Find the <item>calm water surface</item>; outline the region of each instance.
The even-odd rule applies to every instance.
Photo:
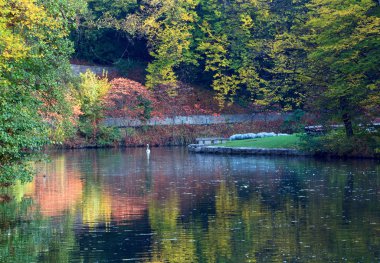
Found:
[[[184,148],[153,148],[149,160],[144,149],[110,150],[83,150],[52,154],[52,162],[40,165],[38,175],[32,183],[1,191],[14,197],[11,201],[0,203],[0,262],[238,262],[380,262],[380,163],[375,161],[324,161],[311,159],[228,156],[188,154]]]

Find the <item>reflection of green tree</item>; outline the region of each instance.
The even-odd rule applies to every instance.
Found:
[[[202,262],[276,262],[291,261],[319,262],[340,261],[343,257],[355,262],[371,262],[380,257],[376,254],[380,247],[380,243],[376,238],[376,224],[369,224],[379,222],[380,213],[373,213],[380,208],[373,192],[365,196],[355,196],[355,193],[363,193],[362,189],[379,189],[380,184],[376,175],[368,176],[361,173],[355,173],[355,168],[344,165],[334,165],[330,167],[323,163],[315,163],[310,166],[291,165],[281,171],[281,174],[287,176],[278,182],[274,181],[265,187],[251,192],[248,198],[239,197],[236,184],[223,182],[218,186],[215,203],[215,215],[209,215],[207,230],[197,225],[196,237],[202,256]],[[373,247],[369,251],[369,243]],[[323,168],[323,173],[317,173]],[[312,175],[314,180],[309,180]]]
[[[73,229],[74,221],[74,214],[69,213],[61,217],[58,224],[50,220],[48,225],[47,230],[49,236],[48,243],[48,249],[42,252],[39,258],[39,262],[69,262],[72,256],[71,252],[75,249],[76,245],[75,233]]]
[[[29,229],[33,228],[38,229],[44,222],[39,218],[27,218],[27,213],[32,203],[32,199],[26,199],[19,202],[13,201],[6,203],[0,204],[0,227],[1,231],[0,238],[0,262],[31,262],[35,261],[39,251],[43,250],[45,246],[44,241],[47,234],[43,231],[39,231],[33,236]]]
[[[104,179],[99,171],[100,169],[100,164],[101,156],[104,155],[104,151],[95,152],[94,150],[90,156],[91,162],[86,162],[80,167],[82,175],[86,178],[83,192],[82,209],[82,222],[90,227],[95,227],[97,224],[102,223],[109,224],[111,219],[111,198],[108,193],[103,180]],[[102,164],[106,165],[105,163]]]
[[[50,219],[43,218],[33,205],[32,199],[23,198],[21,201],[13,200],[7,203],[0,204],[0,262],[68,262],[70,255],[70,249],[74,247],[75,241],[74,231],[72,230],[73,216],[68,214],[60,220],[60,225]]]
[[[319,256],[314,262],[318,262],[322,260],[328,261],[332,259],[338,261],[342,258],[346,258],[350,261],[355,262],[374,262],[375,251],[379,251],[380,245],[379,240],[376,241],[376,225],[371,225],[371,222],[379,222],[380,218],[379,213],[373,213],[379,209],[378,202],[369,192],[368,194],[362,189],[379,189],[380,185],[376,178],[371,178],[367,175],[360,173],[355,173],[355,169],[344,166],[329,175],[327,187],[331,190],[321,197],[316,194],[309,194],[309,204],[308,208],[309,214],[305,221],[305,225],[313,228],[313,235],[305,235],[305,240],[304,244],[309,244],[311,248],[303,249],[303,253],[307,252]],[[370,243],[372,247],[371,251],[368,251]]]
[[[167,200],[163,202],[159,202],[156,200],[152,200],[149,205],[149,219],[151,227],[157,234],[154,238],[152,256],[151,262],[176,262],[180,263],[193,262],[197,262],[195,246],[192,230],[184,227],[178,221],[180,213],[179,206],[179,198],[177,193],[172,193]]]
[[[209,221],[208,233],[201,243],[206,248],[204,252],[206,254],[203,258],[207,258],[207,262],[220,262],[229,261],[233,255],[232,247],[233,239],[233,231],[237,226],[237,222],[238,204],[236,188],[232,184],[229,188],[224,180],[221,182],[217,190],[215,203],[216,213],[215,218],[211,218]]]

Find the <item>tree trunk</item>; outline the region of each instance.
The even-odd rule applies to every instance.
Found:
[[[94,116],[92,124],[93,126],[93,133],[92,138],[93,136],[93,141],[96,142],[97,128],[98,125],[97,124],[98,122]]]
[[[346,133],[347,138],[348,137],[352,137],[354,135],[353,130],[352,123],[350,117],[348,113],[344,113],[346,114],[343,114],[342,118],[343,120]]]
[[[346,98],[345,97],[341,97],[339,101],[340,105],[340,107],[343,113],[342,118],[344,125],[347,137],[351,137],[354,135],[353,130],[351,118],[350,114],[348,112],[348,103]]]

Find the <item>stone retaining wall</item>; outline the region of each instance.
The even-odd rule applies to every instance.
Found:
[[[75,75],[79,75],[81,73],[85,73],[88,69],[97,75],[102,76],[103,74],[103,72],[112,73],[117,72],[117,71],[114,67],[100,66],[91,66],[81,65],[71,64],[72,71]]]
[[[293,156],[311,156],[312,154],[293,149],[271,148],[262,148],[240,147],[234,147],[212,146],[205,146],[196,144],[192,144],[188,146],[188,151],[196,153],[203,153],[226,154],[231,154],[254,155],[270,155]]]
[[[239,123],[251,121],[269,121],[284,120],[287,115],[286,113],[271,113],[269,114],[238,114],[210,115],[203,115],[181,116],[161,118],[153,118],[145,122],[143,122],[137,119],[133,119],[125,117],[123,118],[118,118],[106,117],[102,124],[107,126],[123,128],[128,127],[150,126],[163,125],[205,125],[227,123]]]

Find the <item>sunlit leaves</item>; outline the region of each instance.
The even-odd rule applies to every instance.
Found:
[[[305,27],[309,32],[304,36],[311,44],[308,50],[308,57],[314,70],[324,71],[323,78],[314,78],[314,84],[325,88],[319,90],[318,101],[332,110],[331,116],[349,116],[350,120],[362,121],[363,116],[375,113],[367,110],[370,108],[375,109],[379,102],[374,99],[374,94],[380,92],[378,83],[380,62],[380,19],[375,2],[366,0],[356,1],[346,1],[336,0],[332,1],[314,0],[310,4],[310,17]],[[368,87],[378,87],[373,89]],[[366,105],[362,105],[364,100]]]
[[[193,33],[197,16],[195,9],[198,1],[177,1],[168,0],[164,1],[154,1],[146,2],[143,9],[142,14],[144,21],[142,29],[149,41],[151,51],[150,53],[154,60],[148,67],[147,86],[152,87],[161,84],[176,86],[177,77],[174,71],[182,64],[197,64],[196,55],[192,50],[193,40]]]
[[[62,88],[67,84],[68,72],[68,61],[72,48],[71,43],[66,38],[69,33],[69,28],[80,1],[75,4],[76,8],[72,9],[74,1],[26,0],[0,0],[0,106],[0,143],[1,147],[0,160],[0,183],[12,184],[18,179],[24,181],[31,178],[27,163],[31,152],[40,149],[49,142],[49,130],[57,128],[58,119],[70,111],[65,105],[66,90]],[[54,116],[60,115],[59,118],[50,118]]]

